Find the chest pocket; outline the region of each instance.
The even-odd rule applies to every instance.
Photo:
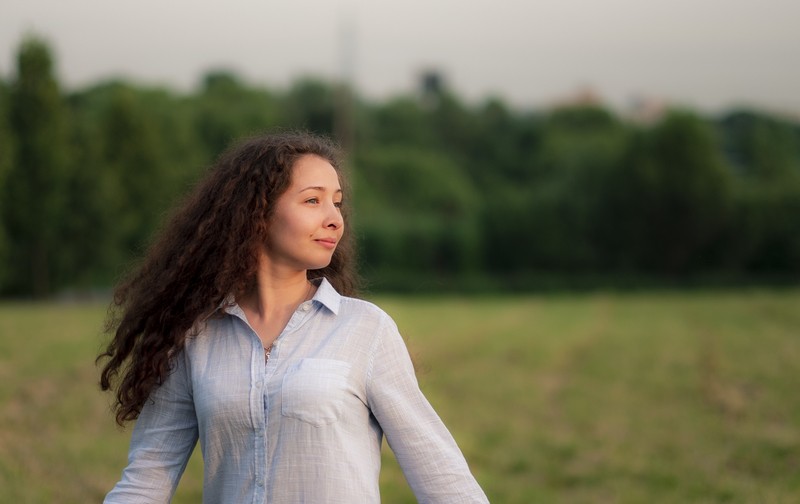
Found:
[[[284,416],[298,419],[318,427],[335,422],[340,416],[347,393],[347,381],[350,370],[350,364],[342,361],[326,359],[309,359],[301,360],[287,372],[282,381],[281,394],[282,405],[281,412]]]

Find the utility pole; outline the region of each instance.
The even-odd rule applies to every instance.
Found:
[[[346,156],[345,163],[349,167],[349,159],[353,152],[355,141],[354,94],[355,48],[355,28],[352,11],[346,10],[340,16],[339,44],[340,56],[340,76],[337,85],[336,110],[334,124],[334,136],[344,151]]]

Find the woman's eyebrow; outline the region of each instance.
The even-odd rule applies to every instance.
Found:
[[[322,186],[309,186],[297,192],[301,193],[309,190],[326,191],[326,188]],[[343,192],[341,188],[338,189],[333,192],[337,193],[341,193]]]

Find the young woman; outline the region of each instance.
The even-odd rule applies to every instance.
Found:
[[[233,503],[379,503],[380,445],[385,434],[419,503],[487,503],[454,440],[419,389],[407,350],[392,319],[373,304],[352,297],[356,288],[342,179],[334,146],[325,139],[306,134],[281,134],[252,138],[226,152],[178,210],[149,251],[140,267],[116,289],[109,329],[115,335],[100,358],[108,359],[100,377],[103,390],[116,389],[116,417],[119,424],[135,419],[128,464],[115,488],[106,496],[106,503],[169,502],[198,439],[204,459],[204,503]]]

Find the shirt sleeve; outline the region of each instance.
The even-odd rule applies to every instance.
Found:
[[[122,478],[104,500],[105,504],[150,503],[168,503],[172,498],[198,438],[198,430],[185,351],[181,352],[175,360],[173,369],[162,385],[155,389],[143,407],[132,433],[127,465],[122,474]]]
[[[466,461],[453,438],[419,388],[411,360],[404,342],[392,320],[388,318],[383,321],[372,355],[367,377],[367,400],[373,414],[381,426],[405,476],[419,503],[430,504],[488,503],[488,499],[472,475]]]

